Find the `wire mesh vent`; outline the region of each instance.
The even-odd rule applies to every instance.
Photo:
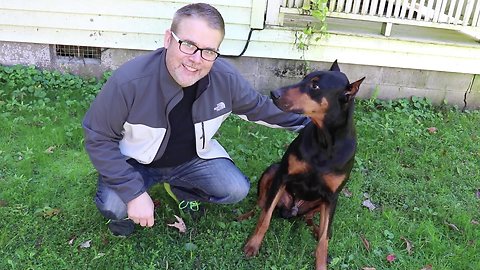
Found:
[[[78,58],[82,59],[86,58],[91,59],[96,59],[100,60],[101,58],[101,48],[97,47],[80,46],[66,45],[55,45],[56,55],[59,57]]]

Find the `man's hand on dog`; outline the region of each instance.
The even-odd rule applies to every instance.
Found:
[[[144,193],[127,203],[127,210],[128,218],[132,220],[133,222],[142,226],[143,227],[152,227],[154,224],[154,205],[152,200],[148,193],[144,191]]]

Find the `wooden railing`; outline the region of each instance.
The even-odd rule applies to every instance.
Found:
[[[386,36],[390,35],[391,29],[394,24],[403,24],[447,29],[460,30],[479,39],[480,35],[480,0],[330,0],[327,2],[328,10],[328,17],[332,17],[359,20],[376,21],[384,23],[382,33]],[[269,0],[267,10],[267,24],[278,25],[283,25],[283,19],[286,14],[303,14],[302,6],[308,5],[309,0]]]

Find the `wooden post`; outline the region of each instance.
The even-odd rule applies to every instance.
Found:
[[[389,37],[391,35],[391,31],[392,29],[393,23],[389,22],[386,22],[382,24],[381,34],[382,34],[387,37]]]

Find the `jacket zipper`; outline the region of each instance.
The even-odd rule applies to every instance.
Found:
[[[206,140],[205,135],[205,130],[204,123],[202,120],[201,124],[202,122],[202,135],[201,139],[203,139],[203,145],[202,149],[205,149]]]

